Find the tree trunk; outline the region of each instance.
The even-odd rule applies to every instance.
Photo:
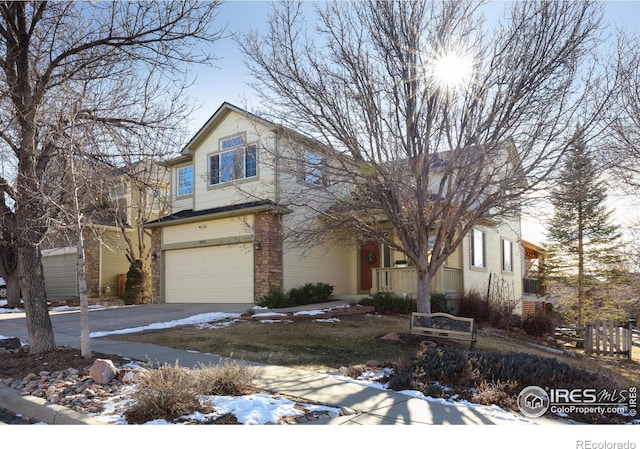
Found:
[[[420,313],[431,313],[431,276],[430,276],[427,268],[416,265],[417,277],[417,311]]]
[[[22,247],[17,248],[18,256],[18,272],[20,289],[22,292],[29,337],[30,354],[38,354],[53,351],[56,347],[52,324],[50,319],[45,289],[45,283],[40,252],[36,246]]]
[[[20,298],[21,299],[20,291],[19,278],[17,271],[15,271],[10,275],[5,278],[7,294],[7,306],[11,308],[21,308]]]

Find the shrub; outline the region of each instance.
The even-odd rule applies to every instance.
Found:
[[[190,414],[200,409],[200,404],[197,398],[193,387],[192,376],[189,369],[179,367],[176,362],[176,366],[164,365],[158,369],[147,372],[138,382],[138,387],[132,395],[135,404],[125,412],[125,417],[130,424],[140,424],[157,419],[165,419],[170,420],[186,414]]]
[[[490,313],[488,301],[479,293],[475,291],[470,291],[461,296],[458,300],[458,306],[457,308],[459,316],[474,318],[477,323],[486,323],[489,319]]]
[[[417,352],[414,360],[413,371],[414,382],[426,385],[434,381],[439,382],[443,381],[456,382],[464,375],[467,365],[467,357],[458,351],[448,348],[428,347]]]
[[[448,299],[446,295],[441,293],[432,293],[431,296],[431,313],[452,313],[448,305]]]
[[[568,388],[572,385],[611,386],[611,381],[582,369],[560,362],[554,358],[521,353],[510,353],[476,352],[466,354],[451,348],[441,347],[429,347],[416,352],[411,367],[411,384],[427,386],[435,382],[439,382],[452,387],[476,387],[484,382],[495,387],[499,385],[502,390],[514,393],[528,385],[543,385],[550,388]],[[389,385],[401,385],[405,387],[409,383],[406,369],[390,375]]]
[[[275,308],[281,308],[292,307],[296,305],[292,299],[287,295],[281,291],[273,291],[268,294],[262,297],[257,301],[258,305],[262,307]]]
[[[496,298],[492,300],[476,291],[469,291],[458,299],[457,315],[467,317],[474,318],[477,323],[482,323],[501,328],[508,328],[513,326],[516,322],[514,314],[515,306],[515,301]]]
[[[248,366],[234,361],[228,361],[219,365],[211,366],[207,366],[201,365],[193,372],[195,388],[198,394],[209,395],[221,395],[232,396],[252,393],[255,389],[253,383],[255,376],[255,371]]]
[[[126,275],[124,294],[124,301],[126,305],[143,304],[149,304],[151,301],[151,271],[143,264],[142,260],[137,260],[130,264],[130,267]]]
[[[528,335],[539,337],[546,335],[553,335],[555,331],[556,323],[555,319],[547,317],[539,316],[527,318],[522,324],[522,327]]]
[[[239,395],[251,393],[255,391],[253,384],[255,373],[249,366],[234,362],[225,362],[219,365],[209,366],[201,365],[195,369],[180,367],[177,363],[173,366],[165,364],[154,370],[148,371],[138,382],[137,388],[132,394],[134,405],[125,412],[125,417],[130,424],[142,424],[155,419],[163,419],[170,421],[181,416],[190,414],[202,410],[198,395]]]
[[[258,305],[271,308],[282,308],[291,307],[299,305],[315,304],[329,301],[330,296],[333,292],[334,287],[330,284],[320,283],[307,283],[302,286],[293,288],[286,293],[279,291],[273,291],[258,300]]]
[[[300,287],[296,287],[289,290],[288,295],[294,304],[297,305],[316,304],[328,301],[330,296],[333,292],[334,287],[329,284],[319,282],[314,284],[308,283]]]
[[[416,310],[416,302],[409,296],[402,296],[389,292],[379,292],[362,299],[358,304],[365,306],[371,306],[375,307],[376,312],[382,313],[386,312],[408,314]]]

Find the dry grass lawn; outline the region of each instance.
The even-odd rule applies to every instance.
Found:
[[[341,317],[338,322],[318,322],[307,320],[290,322],[266,323],[251,321],[237,321],[226,327],[200,329],[192,326],[108,337],[114,339],[148,343],[220,355],[241,360],[280,365],[309,370],[322,370],[362,364],[371,359],[384,363],[406,362],[419,349],[418,340],[408,339],[409,317],[402,315],[388,315],[368,314]],[[476,351],[521,352],[556,358],[561,361],[591,371],[612,375],[618,378],[622,384],[640,385],[640,348],[636,347],[632,360],[590,357],[578,350],[573,350],[571,355],[557,354],[531,345],[540,345],[541,341],[520,334],[508,332],[492,332],[480,329]],[[397,333],[403,338],[403,342],[390,342],[379,338],[391,333]],[[464,351],[469,349],[467,344],[439,340],[439,344],[456,347]]]

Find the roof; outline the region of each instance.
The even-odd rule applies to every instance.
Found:
[[[195,211],[191,209],[186,209],[144,224],[143,227],[148,228],[154,228],[180,224],[198,221],[205,219],[211,219],[242,215],[244,214],[269,210],[274,210],[283,213],[288,213],[288,209],[269,200],[265,200],[219,207]]]

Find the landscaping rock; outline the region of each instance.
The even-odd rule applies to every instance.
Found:
[[[112,361],[107,359],[96,359],[94,363],[91,367],[89,371],[90,376],[93,381],[101,385],[105,385],[115,378],[118,373],[118,371]]]

